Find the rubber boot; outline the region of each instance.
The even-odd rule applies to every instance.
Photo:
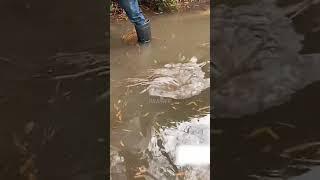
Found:
[[[151,29],[150,20],[147,19],[145,24],[141,26],[135,26],[136,31],[138,39],[138,42],[141,44],[148,44],[151,40]]]

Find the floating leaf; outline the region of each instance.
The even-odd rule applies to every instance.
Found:
[[[198,109],[198,111],[202,111],[203,110],[211,108],[209,107],[211,106],[208,106]]]
[[[144,113],[143,117],[147,117],[149,114],[149,112],[145,114]]]
[[[175,176],[185,176],[185,172],[179,172],[175,174],[177,175]]]
[[[192,101],[193,102],[189,102],[187,105],[195,104],[193,105],[198,106],[196,102]]]
[[[123,148],[124,146],[125,148],[125,146],[122,140],[121,139],[120,144]]]
[[[25,132],[26,134],[30,134],[33,129],[35,125],[36,124],[32,121],[31,121],[27,123],[25,127]]]
[[[248,137],[251,137],[249,138],[257,136],[261,134],[266,133],[276,140],[280,139],[279,135],[278,135],[269,127],[263,127],[265,128],[260,128],[255,130],[251,133],[250,133]]]
[[[144,136],[140,130],[139,135],[141,135],[143,138]]]

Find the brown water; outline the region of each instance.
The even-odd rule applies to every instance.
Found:
[[[178,100],[150,96],[146,93],[140,94],[142,87],[127,88],[122,82],[127,78],[133,78],[138,76],[150,69],[154,69],[162,67],[168,63],[182,63],[188,61],[192,56],[196,56],[199,62],[205,62],[210,60],[209,43],[210,32],[209,15],[202,12],[195,12],[193,13],[157,16],[151,17],[153,40],[150,47],[140,48],[138,46],[125,44],[121,39],[121,35],[133,29],[133,27],[129,22],[118,24],[111,24],[111,36],[110,40],[111,48],[111,96],[111,175],[112,179],[119,179],[123,180],[136,178],[155,179],[194,179],[198,178],[203,179],[209,179],[209,163],[203,166],[185,165],[179,165],[176,161],[177,157],[176,153],[177,149],[181,145],[188,145],[209,147],[210,138],[209,135],[210,119],[209,112],[209,89],[205,90],[199,95],[188,99]],[[202,68],[209,76],[209,67],[206,66]]]

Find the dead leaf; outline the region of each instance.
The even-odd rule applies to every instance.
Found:
[[[175,176],[185,176],[185,172],[179,172],[175,174],[177,175]]]
[[[31,121],[27,123],[25,127],[25,132],[26,134],[30,134],[33,129],[35,125],[36,124],[32,121]]]
[[[28,178],[28,180],[36,180],[37,179],[35,175],[33,173],[29,173]]]
[[[119,107],[115,104],[114,103],[114,108],[117,110],[119,110]]]
[[[149,112],[145,114],[144,113],[143,117],[147,117],[149,114]]]
[[[20,168],[19,172],[21,173],[19,174],[25,174],[27,170],[33,167],[34,163],[32,158],[29,158],[29,160],[28,158]]]
[[[265,133],[269,135],[276,140],[279,140],[280,139],[279,135],[275,133],[272,129],[273,128],[267,127],[263,127],[265,128],[260,128],[255,130],[247,136],[250,138],[257,136],[261,134]]]
[[[144,178],[146,176],[142,175],[135,175],[134,178],[136,179],[140,178]]]
[[[209,107],[211,106],[208,106],[198,109],[198,111],[202,111],[203,110],[211,108]]]
[[[193,105],[198,106],[196,103],[197,102],[191,101],[193,102],[189,102],[187,105],[195,104]]]
[[[125,146],[122,140],[121,139],[120,144],[123,148],[124,146],[125,148]]]
[[[117,112],[119,113],[116,114],[116,117],[120,120],[118,121],[122,121],[122,114],[121,110]]]

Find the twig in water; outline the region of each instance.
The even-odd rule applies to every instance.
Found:
[[[108,72],[109,68],[110,67],[104,66],[96,68],[95,69],[91,69],[77,73],[68,75],[63,75],[54,77],[53,79],[58,80],[68,79],[72,79],[87,75],[91,73],[99,72],[105,70],[107,70]]]
[[[294,161],[298,162],[307,163],[311,164],[318,165],[320,164],[320,160],[318,159],[314,159],[303,157],[291,157],[291,155],[300,151],[303,151],[309,148],[315,147],[316,146],[319,150],[320,146],[320,142],[309,142],[311,143],[307,143],[300,145],[289,148],[285,150],[284,151],[284,152],[280,154],[281,157],[291,159]]]
[[[303,12],[311,6],[311,5],[316,4],[320,2],[319,0],[306,0],[302,2],[301,2],[296,5],[291,6],[286,9],[286,14],[292,14],[292,15],[289,16],[290,19],[293,19],[294,18]],[[293,14],[291,13],[295,13]]]
[[[0,61],[2,61],[6,63],[13,64],[17,64],[15,63],[14,63],[10,60],[6,58],[0,57]]]

